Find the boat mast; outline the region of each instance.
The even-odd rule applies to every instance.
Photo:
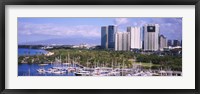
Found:
[[[98,59],[97,66],[98,68],[99,61]]]
[[[112,72],[113,70],[113,58],[112,60]]]
[[[92,68],[96,68],[96,60],[94,60],[94,67]]]
[[[72,67],[74,67],[73,56],[71,61],[72,63]]]
[[[123,62],[122,71],[122,77],[124,73],[124,60],[123,58]]]
[[[60,57],[60,64],[62,62],[61,58],[61,54]]]
[[[87,69],[88,67],[88,58],[86,63]]]
[[[152,62],[150,60],[150,72],[152,67]]]

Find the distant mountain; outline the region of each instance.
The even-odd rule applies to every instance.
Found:
[[[82,43],[85,43],[91,45],[100,45],[101,39],[99,38],[94,38],[90,37],[92,38],[76,37],[78,38],[60,38],[52,39],[37,41],[28,42],[24,43],[18,43],[22,45],[24,44],[35,45],[45,45],[54,44],[58,44],[73,45],[78,45]]]

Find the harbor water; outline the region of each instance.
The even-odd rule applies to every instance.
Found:
[[[19,56],[26,55],[37,55],[46,54],[48,52],[46,50],[40,49],[34,49],[22,48],[18,48],[18,54]]]
[[[47,69],[57,66],[54,64],[43,65],[37,64],[18,64],[18,76],[75,76],[73,72],[69,72],[68,74],[67,70],[65,74],[60,74],[46,73],[40,73],[36,70],[42,68],[46,70],[49,70]]]

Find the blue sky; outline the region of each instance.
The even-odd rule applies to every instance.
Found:
[[[20,18],[19,16],[18,21],[18,43],[21,44],[27,44],[31,43],[38,44],[36,43],[41,44],[46,42],[46,44],[55,42],[56,45],[58,41],[61,44],[68,44],[68,42],[74,40],[71,44],[76,43],[82,43],[82,42],[86,43],[90,42],[93,44],[100,44],[101,30],[101,26],[113,25],[117,25],[118,29],[118,31],[122,32],[126,32],[126,27],[129,26],[136,26],[141,27],[145,24],[159,24],[160,26],[160,34],[162,34],[169,39],[175,39],[182,40],[182,18],[24,18]]]

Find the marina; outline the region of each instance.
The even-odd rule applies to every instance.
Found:
[[[140,69],[139,66],[138,66],[134,68],[115,68],[103,67],[89,68],[85,67],[81,67],[77,64],[66,64],[68,65],[62,64],[61,63],[59,67],[57,64],[46,64],[41,66],[40,64],[20,64],[18,67],[18,75],[21,76],[182,76],[182,72],[177,71],[163,70],[158,70],[144,69]]]
[[[146,63],[136,63],[135,57],[134,57],[125,62],[126,61],[122,58],[117,61],[114,57],[114,59],[110,59],[111,61],[106,63],[104,59],[103,61],[95,60],[91,61],[92,58],[86,58],[84,63],[81,63],[80,59],[82,59],[79,57],[74,55],[72,56],[67,52],[64,57],[60,55],[55,56],[55,55],[46,56],[45,54],[37,54],[33,55],[34,50],[36,54],[39,51],[30,49],[29,51],[31,51],[32,55],[21,56],[21,62],[19,62],[18,67],[18,76],[182,76],[182,72],[180,71],[173,71],[172,69],[168,68],[164,68],[163,69],[161,65],[152,64],[152,62]],[[43,61],[39,60],[39,56],[43,58]],[[77,50],[78,53],[84,53],[80,50]],[[49,60],[46,58],[50,57],[54,60]],[[153,67],[157,66],[157,69],[153,68]],[[44,50],[43,50],[43,52],[48,52]],[[128,64],[130,65],[128,67],[127,63]],[[88,52],[87,50],[85,53]]]

